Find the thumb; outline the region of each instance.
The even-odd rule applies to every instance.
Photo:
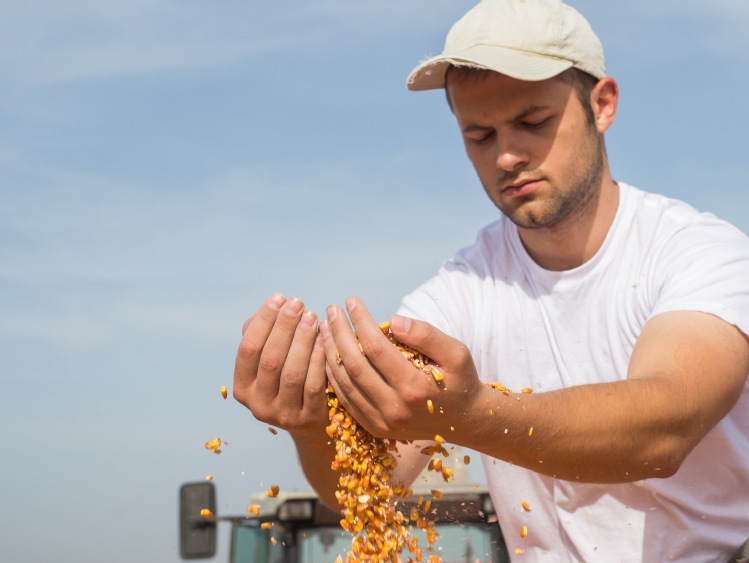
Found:
[[[426,322],[395,314],[390,317],[390,330],[396,339],[427,356],[440,366],[449,370],[456,368],[460,369],[466,361],[470,362],[470,356],[465,345]]]

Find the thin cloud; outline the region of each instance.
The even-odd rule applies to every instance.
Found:
[[[0,27],[0,70],[6,82],[17,87],[42,87],[56,84],[162,72],[196,70],[228,65],[250,58],[293,52],[325,49],[334,45],[339,49],[343,38],[386,37],[407,32],[407,22],[417,17],[417,7],[393,1],[366,5],[336,2],[292,2],[283,16],[261,4],[234,1],[210,2],[163,0],[145,0],[122,3],[79,0],[63,2],[34,1],[14,4],[5,9]],[[450,4],[444,1],[435,3],[435,8],[419,19],[421,33],[431,25],[445,25],[440,16]]]

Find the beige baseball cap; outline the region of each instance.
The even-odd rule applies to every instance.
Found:
[[[443,52],[439,55],[425,60],[414,69],[406,81],[409,90],[424,90],[444,88],[446,71],[450,65],[486,68],[520,80],[533,81],[548,79],[574,67],[599,79],[605,77],[605,59],[601,43],[586,20],[579,12],[557,0],[483,0],[454,24],[447,36]]]

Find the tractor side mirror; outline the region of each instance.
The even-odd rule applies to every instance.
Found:
[[[183,559],[201,559],[213,557],[216,551],[216,535],[217,519],[215,515],[216,507],[216,497],[214,485],[210,481],[182,484],[179,495],[179,520],[180,542],[180,554]],[[205,512],[206,509],[211,512],[208,516]]]

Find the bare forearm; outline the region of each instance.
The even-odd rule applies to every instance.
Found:
[[[335,456],[335,449],[322,428],[318,436],[291,434],[295,444],[301,467],[307,479],[324,504],[335,510],[339,508],[335,493],[338,486],[339,472],[330,469]]]
[[[629,380],[621,382],[574,387],[548,393],[509,395],[491,391],[474,404],[473,421],[465,427],[468,431],[460,436],[465,445],[497,458],[561,479],[588,482],[621,482],[653,477],[666,477],[676,470],[684,457],[703,435],[694,433],[694,422],[684,419],[684,404],[675,409],[667,383],[654,380]]]

